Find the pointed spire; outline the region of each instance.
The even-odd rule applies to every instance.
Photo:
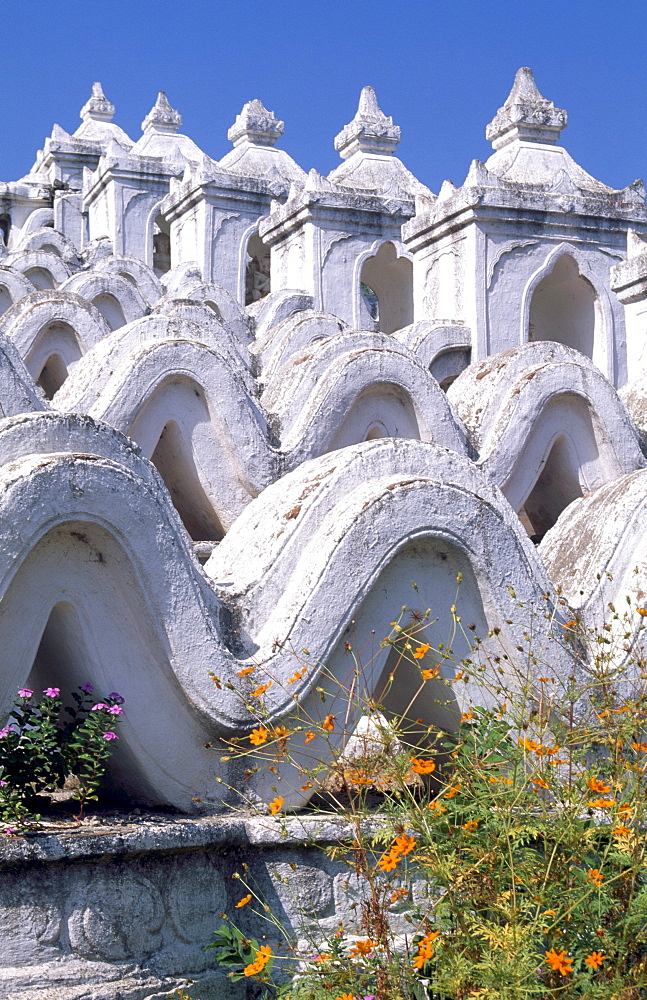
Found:
[[[276,118],[273,111],[268,111],[259,99],[255,99],[245,104],[227,134],[228,139],[236,146],[244,142],[249,142],[255,145],[266,146],[274,146],[279,138],[284,132],[284,122]]]
[[[91,96],[81,109],[80,116],[83,121],[95,120],[96,121],[111,122],[116,110],[114,105],[105,97],[102,86],[100,82],[93,82]]]
[[[353,120],[342,129],[335,139],[334,144],[342,159],[346,159],[358,150],[390,156],[396,149],[401,137],[401,130],[399,126],[394,125],[392,117],[387,117],[380,109],[374,88],[366,85],[361,91],[357,112]]]
[[[495,149],[499,149],[514,140],[521,140],[555,145],[559,140],[561,131],[567,126],[567,112],[554,106],[553,102],[544,98],[539,91],[535,82],[532,70],[528,67],[522,67],[517,72],[512,89],[504,105],[498,111],[495,117],[486,128],[486,138],[491,141]]]
[[[156,102],[151,110],[144,119],[141,126],[143,132],[154,132],[171,134],[177,133],[182,123],[182,117],[178,111],[172,108],[164,91],[159,91]]]

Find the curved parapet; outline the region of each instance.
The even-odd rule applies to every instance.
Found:
[[[139,292],[145,300],[148,306],[152,308],[165,292],[160,280],[151,268],[138,258],[120,255],[111,255],[95,261],[92,270],[103,274],[118,275],[135,284]]]
[[[61,232],[49,226],[41,226],[24,234],[17,245],[17,251],[31,252],[36,251],[43,251],[57,255],[65,262],[74,266],[78,264],[77,250],[72,241]]]
[[[208,343],[218,344],[245,372],[251,372],[251,363],[247,344],[236,335],[228,324],[223,323],[209,303],[198,300],[180,298],[166,300],[155,309],[154,317],[168,317],[176,321],[186,321],[199,327],[201,340]]]
[[[31,287],[30,291],[57,288],[67,280],[71,273],[71,268],[54,252],[42,250],[34,250],[32,251],[18,251],[7,256],[7,263],[16,270],[21,272],[30,281]]]
[[[172,285],[157,305],[154,311],[158,312],[164,310],[169,301],[181,299],[204,303],[212,309],[220,323],[230,328],[232,332],[244,345],[248,345],[252,339],[249,321],[244,311],[233,296],[224,288],[218,285],[203,282],[200,276],[191,271],[188,276],[177,284]]]
[[[4,314],[11,306],[17,302],[24,296],[33,292],[34,288],[33,284],[18,270],[8,265],[4,264],[0,266],[0,315]]]
[[[303,291],[288,289],[280,289],[246,306],[246,313],[253,321],[257,339],[262,339],[269,330],[298,312],[314,309],[314,300],[312,296]]]
[[[643,453],[647,455],[647,377],[643,375],[629,382],[618,391],[618,395],[626,408],[638,432]]]
[[[122,435],[87,418],[51,413],[20,416],[0,422],[0,642],[5,714],[17,686],[55,684],[64,689],[89,681],[102,690],[117,688],[128,703],[115,763],[118,786],[144,800],[191,809],[193,797],[219,799],[226,785],[263,795],[268,791],[261,776],[252,790],[233,761],[211,773],[202,744],[223,734],[248,730],[255,722],[229,686],[244,665],[254,665],[256,677],[273,679],[265,699],[273,720],[293,714],[296,700],[304,713],[322,709],[316,687],[330,683],[316,671],[300,679],[297,691],[282,686],[296,667],[290,648],[308,648],[343,685],[350,668],[343,651],[347,639],[360,646],[404,604],[429,607],[439,616],[420,637],[442,634],[456,589],[456,572],[464,574],[460,609],[483,637],[495,625],[512,647],[519,642],[524,625],[516,601],[545,606],[550,587],[533,548],[499,491],[466,459],[433,446],[411,441],[373,441],[309,462],[253,500],[201,572],[188,539],[157,472]],[[454,709],[439,709],[431,686],[415,702],[415,715],[438,724],[440,711],[449,711],[448,721],[483,693],[472,682]],[[367,693],[377,691],[388,664],[389,650],[382,650],[366,669]],[[280,775],[287,805],[297,807],[306,794],[287,789],[292,775],[288,769]],[[344,719],[345,703],[331,688],[325,711]],[[402,675],[390,709],[409,696],[412,679]],[[556,647],[554,669],[565,673],[573,669],[567,653]],[[18,532],[13,529],[28,504],[32,513]],[[223,680],[222,687],[212,684],[209,670]]]
[[[263,334],[258,336],[251,349],[251,353],[258,358],[263,377],[266,382],[298,351],[303,351],[315,341],[333,337],[348,330],[348,325],[332,314],[307,310],[291,315],[274,327],[266,328]]]
[[[470,328],[459,325],[446,325],[440,326],[429,321],[419,321],[396,332],[393,337],[406,346],[433,375],[440,384],[448,385],[470,364],[472,341]]]
[[[347,333],[310,344],[300,356],[282,367],[269,382],[262,399],[281,438],[281,446],[292,468],[305,459],[371,438],[398,437],[432,441],[463,454],[467,452],[466,435],[438,384],[409,351],[384,334]]]
[[[74,274],[64,282],[59,290],[72,292],[93,304],[101,313],[112,331],[149,313],[149,305],[132,281],[120,274],[108,273],[93,269],[92,270]]]
[[[635,427],[618,394],[588,358],[563,345],[539,341],[492,356],[466,370],[448,390],[448,397],[467,428],[481,467],[497,482],[516,511],[525,509],[535,533],[543,536],[570,502],[623,474],[645,465]]]

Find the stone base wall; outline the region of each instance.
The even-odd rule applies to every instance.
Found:
[[[290,817],[286,819],[213,817],[160,820],[2,839],[0,850],[0,998],[68,1000],[138,1000],[167,997],[180,985],[196,1000],[243,1000],[254,995],[249,983],[232,984],[216,966],[212,951],[204,950],[225,913],[235,917],[243,932],[277,946],[279,934],[254,911],[254,902],[236,911],[235,905],[247,891],[233,873],[244,875],[288,931],[298,938],[305,954],[311,953],[314,943],[333,933],[341,919],[345,928],[358,933],[362,888],[347,865],[329,859],[321,848],[350,834],[350,828],[336,819]],[[407,932],[406,912],[412,903],[411,895],[394,903],[392,917]]]

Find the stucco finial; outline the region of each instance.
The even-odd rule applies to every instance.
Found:
[[[182,123],[182,117],[178,111],[172,108],[164,91],[159,91],[156,102],[151,110],[144,119],[141,126],[143,132],[177,133]]]
[[[567,125],[567,111],[555,107],[554,103],[544,98],[538,89],[532,71],[529,67],[522,67],[517,71],[512,89],[506,101],[486,128],[486,138],[491,141],[495,149],[499,149],[516,139],[555,145],[559,140],[561,132]]]
[[[335,148],[344,160],[358,151],[389,155],[396,149],[401,137],[401,128],[393,124],[393,118],[385,115],[380,108],[374,88],[366,85],[361,91],[357,112],[353,120],[343,128],[334,141]]]
[[[236,146],[246,141],[255,145],[268,146],[274,146],[279,138],[284,132],[284,122],[276,118],[272,111],[268,111],[259,99],[255,99],[245,104],[227,134],[229,140]]]
[[[93,82],[91,96],[81,109],[80,116],[83,121],[93,120],[107,122],[111,122],[116,110],[114,105],[105,97],[102,86],[100,82]]]

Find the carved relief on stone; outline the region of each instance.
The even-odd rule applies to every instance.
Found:
[[[152,882],[139,873],[114,871],[95,872],[88,880],[75,903],[74,909],[68,920],[68,930],[71,948],[75,954],[88,959],[98,959],[111,962],[146,956],[160,947],[162,938],[160,933],[164,920],[164,907],[160,893]]]
[[[193,859],[190,855],[186,858],[178,858],[165,883],[164,887],[166,908],[170,922],[178,938],[185,943],[209,943],[215,929],[220,921],[219,914],[228,907],[227,890],[222,876],[208,856]]]

